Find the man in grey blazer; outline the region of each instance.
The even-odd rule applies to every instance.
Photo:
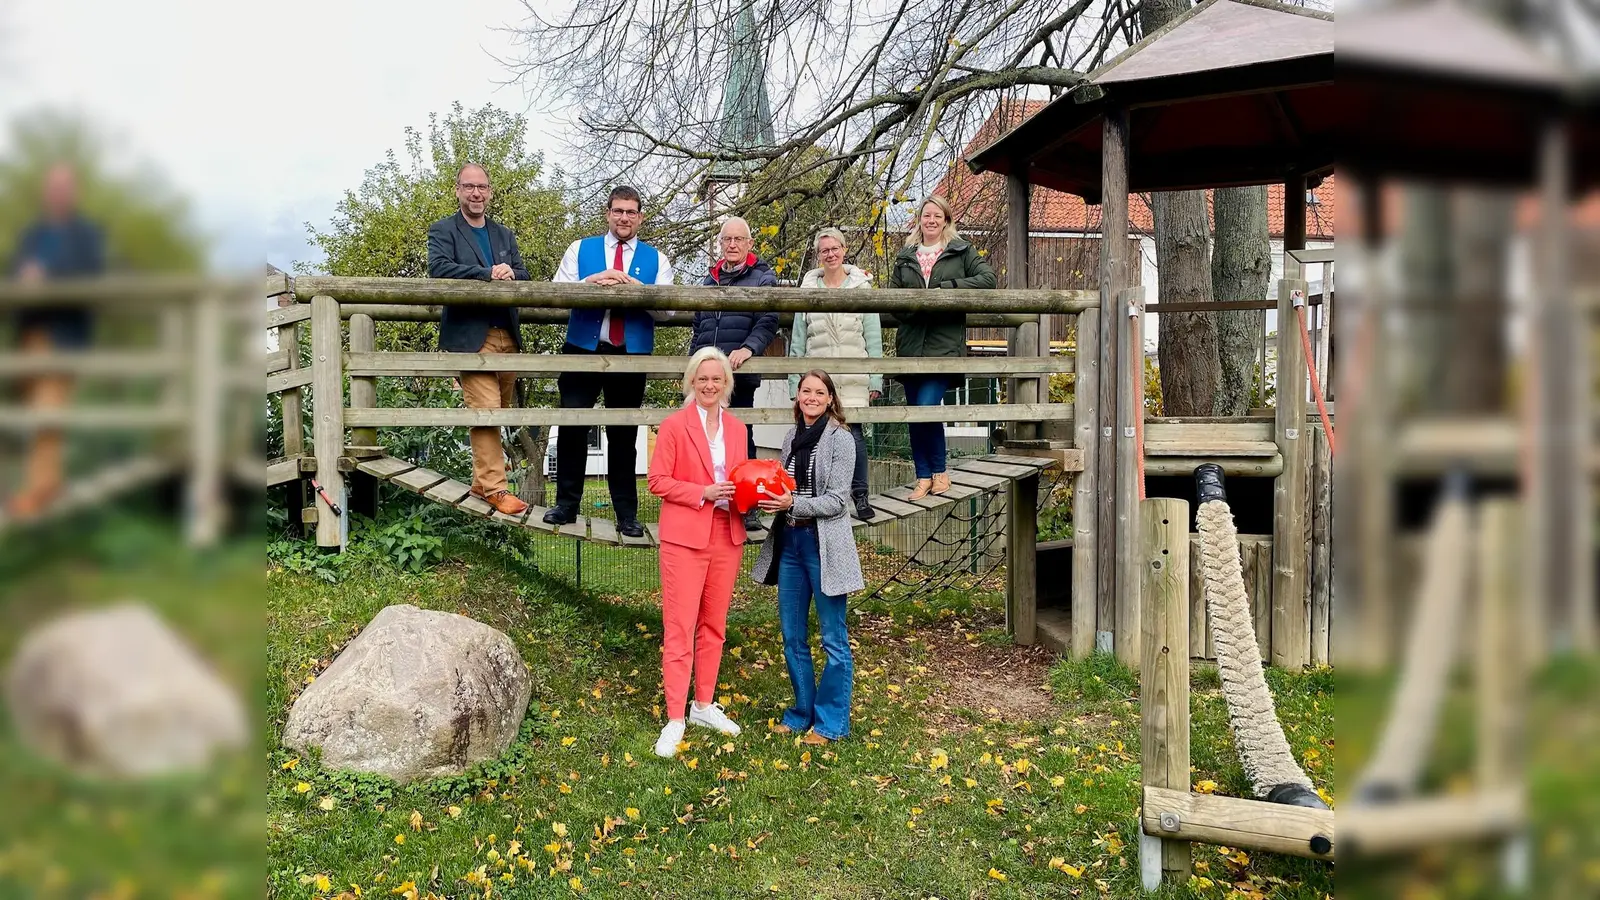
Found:
[[[428,234],[428,273],[430,277],[478,280],[526,280],[530,279],[511,230],[486,216],[493,189],[483,166],[468,162],[456,175],[457,213],[431,224]],[[440,331],[440,349],[447,352],[508,353],[521,352],[517,308],[479,304],[449,304],[443,308]],[[508,490],[505,457],[498,426],[470,428],[473,463],[472,492],[506,515],[520,515],[528,506]],[[515,372],[462,372],[459,380],[467,406],[476,409],[506,408],[514,404]]]

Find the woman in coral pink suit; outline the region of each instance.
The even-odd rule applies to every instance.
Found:
[[[668,721],[654,747],[658,757],[674,757],[688,722],[736,736],[741,730],[714,700],[732,591],[741,565],[746,533],[741,517],[731,508],[734,486],[727,473],[747,458],[747,426],[726,411],[734,383],[729,358],[711,346],[693,354],[684,376],[685,407],[662,422],[649,468],[648,487],[662,502],[659,530],[663,615],[662,671]],[[694,703],[688,704],[691,664],[694,676]]]

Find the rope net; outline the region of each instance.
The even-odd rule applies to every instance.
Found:
[[[998,572],[1005,560],[1005,532],[1003,528],[988,528],[987,523],[998,514],[1002,490],[997,488],[966,500],[949,503],[918,548],[904,557],[897,566],[865,599],[893,599],[897,601],[910,601],[952,589],[968,589],[986,582]],[[1039,509],[1041,513],[1058,503],[1058,489],[1067,478],[1059,472],[1047,483],[1041,478]],[[958,527],[946,527],[953,522]]]

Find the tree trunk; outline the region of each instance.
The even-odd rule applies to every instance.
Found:
[[[1464,413],[1497,413],[1505,410],[1508,400],[1507,374],[1508,356],[1505,331],[1513,205],[1509,195],[1483,190],[1463,190],[1455,195],[1455,260],[1457,309],[1447,318],[1446,359],[1441,387],[1446,411]]]
[[[1204,191],[1161,192],[1152,195],[1160,303],[1211,302],[1210,232]],[[1209,416],[1212,410],[1219,383],[1217,328],[1213,313],[1167,313],[1159,316],[1159,362],[1164,416]],[[1148,37],[1190,8],[1189,0],[1143,0],[1139,8],[1141,32]]]
[[[1212,302],[1209,232],[1204,191],[1160,192],[1152,195],[1160,304]],[[1159,315],[1159,360],[1163,416],[1213,416],[1213,404],[1220,385],[1218,335],[1215,313],[1173,312]]]
[[[1410,185],[1405,190],[1399,240],[1403,344],[1408,350],[1400,359],[1407,372],[1401,380],[1403,400],[1397,410],[1402,416],[1420,410],[1439,411],[1444,401],[1452,315],[1457,313],[1446,300],[1456,292],[1451,250],[1453,225],[1452,209],[1446,189],[1430,185]]]
[[[1267,189],[1265,185],[1215,190],[1213,197],[1215,239],[1211,273],[1214,300],[1224,301],[1254,301],[1268,298],[1271,274],[1271,253],[1267,208]],[[1215,313],[1219,356],[1219,386],[1213,406],[1213,415],[1242,416],[1248,413],[1253,384],[1257,342],[1262,313],[1247,310]]]

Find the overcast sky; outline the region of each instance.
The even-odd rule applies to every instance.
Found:
[[[526,10],[515,0],[460,0],[447,4],[407,0],[293,0],[248,5],[196,0],[144,0],[132,4],[99,0],[0,0],[0,122],[39,107],[81,111],[113,136],[121,160],[153,163],[193,205],[197,222],[214,241],[213,262],[228,267],[260,265],[262,255],[281,268],[312,256],[302,223],[326,224],[339,197],[390,149],[401,149],[406,125],[426,128],[427,116],[459,100],[470,108],[489,102],[520,112],[527,106],[520,87],[498,85],[505,73],[489,54],[507,51],[506,37],[493,29],[519,20]],[[536,125],[529,133],[535,149],[555,150],[555,134]]]

